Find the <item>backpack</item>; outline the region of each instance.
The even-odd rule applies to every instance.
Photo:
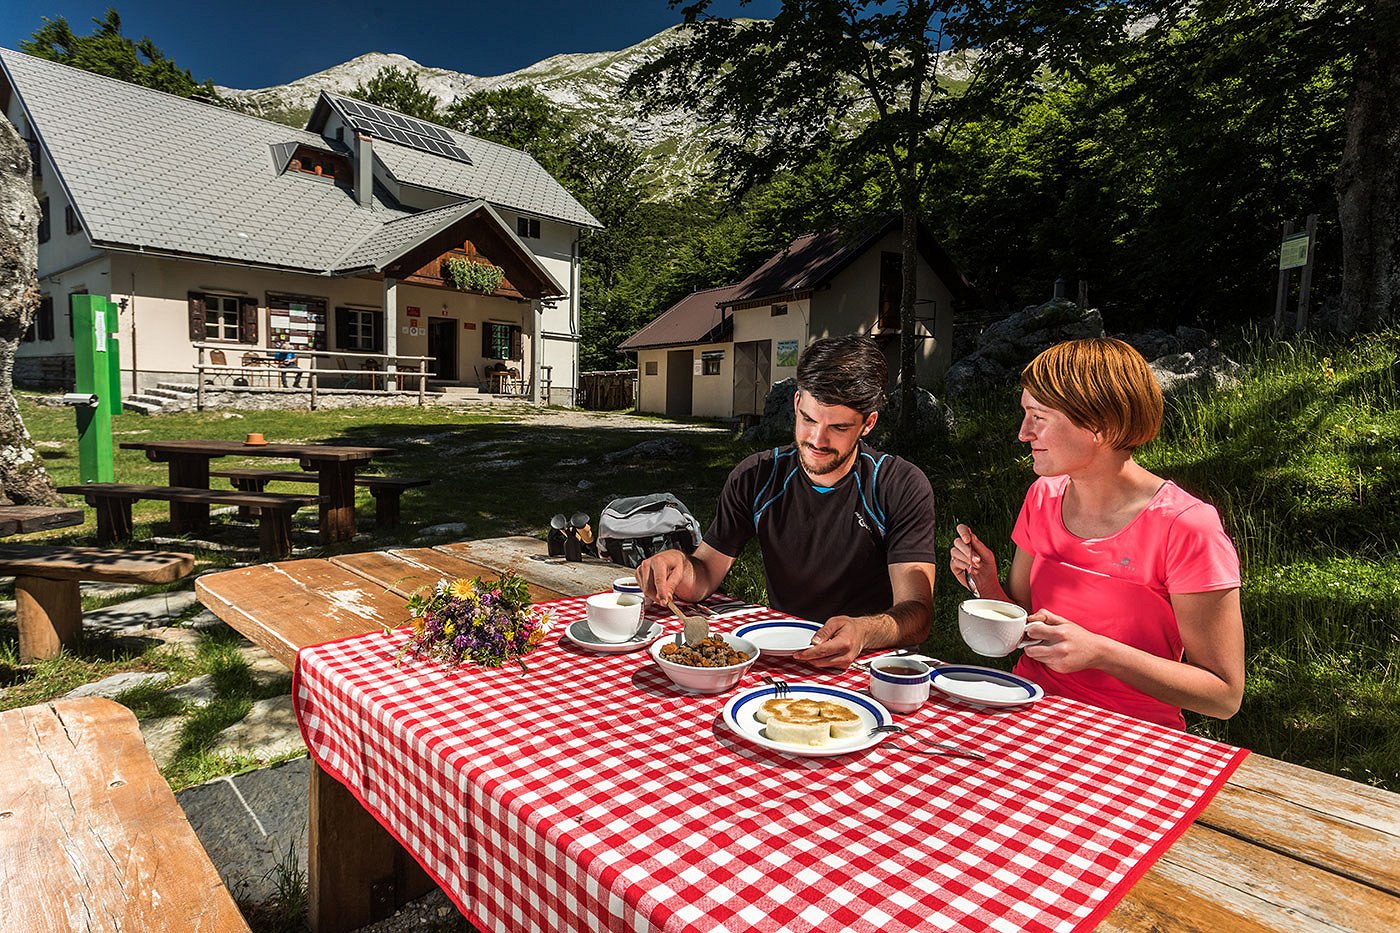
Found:
[[[699,523],[683,503],[668,492],[641,496],[614,499],[602,510],[597,527],[597,544],[599,556],[633,569],[647,558],[662,550],[677,548],[689,553],[697,547],[702,537]]]

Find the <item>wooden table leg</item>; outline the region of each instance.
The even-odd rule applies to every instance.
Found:
[[[319,465],[319,494],[322,498],[320,509],[320,541],[325,544],[352,539],[355,533],[355,462],[326,462]]]
[[[293,510],[284,508],[260,508],[260,555],[267,560],[277,560],[290,556],[292,551],[291,538],[291,521]]]
[[[195,454],[171,454],[169,461],[169,486],[209,489],[209,456]],[[210,506],[206,503],[172,502],[170,508],[172,529],[177,533],[184,533],[201,531],[208,527]]]
[[[19,639],[19,653],[21,662],[52,658],[58,655],[63,647],[78,644],[82,634],[82,624],[79,581],[75,580],[55,580],[29,576],[16,576],[14,585]]]
[[[264,491],[269,481],[254,477],[245,477],[243,478],[233,478],[230,483],[240,492],[260,493]],[[238,506],[238,518],[245,520],[258,516],[260,511],[257,507]]]
[[[379,488],[371,487],[370,491],[376,502],[376,527],[380,529],[391,529],[396,527],[400,520],[400,498],[403,490],[396,488]]]
[[[86,499],[96,510],[98,544],[106,545],[130,540],[132,533],[132,499],[104,496],[90,497]]]
[[[360,804],[345,787],[311,761],[308,836],[308,887],[310,928],[315,933],[337,933],[354,930],[391,915],[396,908],[431,891],[436,886],[418,864]]]

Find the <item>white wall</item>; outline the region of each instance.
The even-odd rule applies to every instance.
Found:
[[[810,339],[854,333],[875,333],[878,320],[880,260],[881,252],[902,252],[902,235],[900,231],[891,231],[868,249],[862,256],[833,279],[830,288],[813,294]],[[920,256],[916,277],[916,314],[920,319],[917,334],[935,339],[920,339],[917,350],[917,378],[920,385],[930,387],[940,380],[951,362],[952,294],[927,263]],[[890,366],[892,382],[897,373],[899,338],[895,330],[882,341]]]
[[[331,319],[327,321],[327,352],[334,352],[334,309],[340,305],[376,308],[383,307],[383,283],[377,279],[341,278],[250,269],[239,266],[114,253],[111,290],[93,288],[94,293],[108,293],[115,302],[127,297],[129,306],[121,315],[119,335],[125,384],[131,385],[133,320],[136,334],[135,363],[143,389],[166,377],[192,382],[197,356],[188,328],[188,293],[192,291],[251,296],[259,302],[259,330],[257,344],[228,343],[228,362],[235,365],[243,352],[269,349],[267,294],[271,292],[325,298]],[[528,337],[529,303],[399,283],[397,290],[397,353],[407,356],[427,356],[427,322],[434,317],[457,320],[459,379],[468,386],[477,383],[476,371],[486,369],[481,353],[481,324],[492,319],[525,327],[522,370],[528,371],[532,350]],[[405,334],[403,329],[417,326],[423,329],[418,335]],[[408,318],[408,307],[420,308],[420,316]],[[327,358],[320,368],[333,368],[335,361]],[[346,361],[349,369],[358,369],[358,361]]]

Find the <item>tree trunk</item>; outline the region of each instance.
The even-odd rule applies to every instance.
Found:
[[[1388,26],[1370,31],[1368,45],[1356,63],[1356,82],[1347,110],[1347,138],[1336,178],[1343,245],[1343,273],[1339,328],[1347,333],[1373,329],[1382,324],[1400,320],[1400,96],[1400,30]],[[1394,23],[1400,16],[1400,0],[1383,0],[1377,3],[1376,23]]]
[[[18,342],[30,324],[38,302],[37,271],[37,228],[39,212],[33,189],[30,158],[26,144],[5,117],[0,114],[0,500],[23,504],[62,505],[21,418],[13,391],[13,369]]]
[[[917,336],[916,295],[918,261],[917,242],[918,207],[916,192],[910,205],[907,199],[902,210],[902,284],[900,306],[899,403],[899,419],[896,426],[896,433],[902,449],[912,441],[916,426],[916,393],[917,387],[916,366]]]

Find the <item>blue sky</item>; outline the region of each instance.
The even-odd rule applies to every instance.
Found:
[[[196,77],[229,87],[244,88],[281,84],[324,69],[369,51],[396,52],[426,65],[486,76],[517,70],[556,53],[621,50],[680,21],[681,15],[663,0],[633,0],[584,2],[559,0],[507,0],[420,4],[372,0],[224,0],[215,3],[186,0],[97,0],[5,0],[0,5],[0,46],[15,49],[49,18],[65,17],[78,35],[92,32],[91,18],[102,16],[109,5],[120,12],[125,36],[150,36],[159,48]],[[719,15],[771,16],[780,4],[775,0],[758,0],[742,7],[737,0],[719,0],[713,9]]]

